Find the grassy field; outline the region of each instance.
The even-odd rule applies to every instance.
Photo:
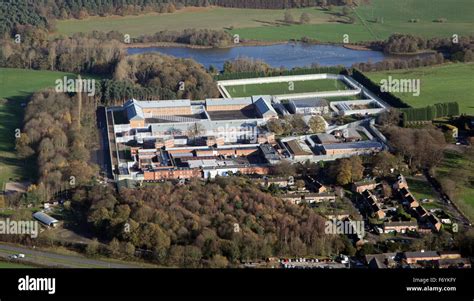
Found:
[[[436,170],[436,175],[438,179],[447,178],[452,178],[452,173],[457,170],[462,170],[468,175],[472,178],[474,178],[474,170],[472,170],[473,162],[469,162],[467,158],[461,154],[449,151],[450,152],[446,152],[445,157],[442,163]],[[457,187],[457,192],[453,201],[457,204],[460,209],[468,216],[471,221],[474,221],[474,186],[459,182],[453,179],[456,183]]]
[[[343,34],[348,34],[350,42],[384,39],[394,32],[409,33],[428,37],[472,34],[474,8],[470,0],[372,0],[370,5],[359,5],[353,14],[356,21],[353,25],[334,21],[341,21],[340,7],[335,7],[330,11],[319,8],[290,9],[297,22],[302,12],[308,12],[311,16],[311,24],[294,24],[290,25],[282,22],[284,10],[260,10],[211,7],[207,8],[187,8],[172,14],[160,14],[154,13],[138,16],[127,16],[91,17],[81,20],[69,20],[57,21],[57,33],[69,35],[76,32],[89,32],[95,30],[104,31],[117,30],[135,37],[144,34],[150,34],[163,30],[180,30],[188,28],[202,28],[227,29],[234,34],[238,34],[244,39],[267,41],[277,41],[293,39],[298,39],[305,36],[325,42],[343,42]],[[432,21],[439,18],[446,18],[448,22],[440,23]],[[409,19],[417,19],[418,23],[410,23]]]
[[[290,94],[312,92],[330,91],[339,90],[344,90],[349,88],[344,83],[338,80],[322,79],[317,80],[293,81],[293,90],[290,90],[290,82],[267,83],[233,86],[228,86],[226,88],[232,97],[245,97],[255,95],[275,95]]]
[[[407,178],[407,181],[409,188],[410,191],[419,202],[423,199],[430,199],[435,200],[438,198],[435,192],[432,187],[427,181],[426,179],[422,178]]]
[[[474,114],[474,63],[464,64],[448,64],[439,66],[418,68],[405,70],[374,72],[365,73],[366,75],[374,81],[379,83],[381,79],[388,79],[388,75],[398,79],[420,79],[420,96],[414,96],[410,93],[394,93],[410,105],[414,107],[423,107],[430,104],[455,101],[459,102],[461,113]]]
[[[335,22],[329,22],[322,24],[279,26],[269,26],[257,28],[236,28],[231,32],[239,34],[242,38],[268,41],[279,40],[298,39],[305,36],[325,42],[335,42],[342,43],[344,34],[349,35],[349,42],[355,42],[373,40],[383,40],[395,32],[412,34],[427,37],[450,37],[455,33],[459,35],[472,34],[474,8],[470,0],[454,0],[450,1],[440,0],[372,0],[370,5],[360,5],[355,10],[354,16],[356,20],[354,24],[346,24]],[[440,23],[432,21],[439,18],[446,18],[448,22]],[[418,19],[418,23],[409,23],[410,19]],[[334,14],[338,11],[330,12],[320,11],[329,15]]]
[[[10,262],[0,261],[0,269],[7,268],[16,268],[14,269],[23,268],[34,268],[34,266],[32,266],[24,264],[14,263]]]
[[[21,129],[24,112],[22,105],[32,93],[42,88],[49,87],[54,87],[55,80],[63,77],[68,73],[57,72],[28,70],[0,68],[0,99],[7,99],[0,104],[0,189],[3,189],[5,183],[11,178],[18,179],[27,178],[32,175],[33,168],[23,168],[24,162],[17,159],[15,153],[15,129]]]
[[[404,33],[408,33],[426,37],[443,36],[451,36],[454,32],[459,35],[468,34],[472,34],[474,8],[471,0],[399,0],[395,1],[389,0],[372,0],[369,6],[362,5],[357,8],[358,15],[362,17],[378,38],[385,38],[395,32]],[[444,18],[448,21],[444,23],[432,22],[439,18]],[[418,19],[418,23],[409,23],[410,19]],[[374,22],[378,18],[380,22]],[[379,19],[383,17],[383,22]]]
[[[241,38],[266,41],[278,41],[292,39],[298,39],[304,36],[326,42],[342,42],[344,34],[348,34],[350,42],[384,39],[394,32],[417,34],[425,37],[461,35],[472,34],[474,9],[471,0],[372,0],[371,4],[357,6],[353,15],[356,20],[354,24],[345,24],[337,21],[341,20],[340,7],[335,7],[330,11],[319,8],[290,9],[297,22],[302,12],[308,12],[311,16],[311,24],[294,24],[290,25],[282,22],[284,10],[264,10],[242,9],[210,7],[206,8],[187,8],[171,14],[160,14],[154,13],[137,16],[127,16],[91,17],[81,20],[65,20],[57,22],[57,33],[69,35],[76,32],[89,32],[94,30],[105,31],[116,30],[132,36],[138,36],[144,34],[150,34],[163,30],[180,30],[188,28],[201,28],[226,29],[235,34],[239,34]],[[448,20],[443,23],[432,22],[440,17]],[[409,23],[410,19],[417,19],[418,23]]]
[[[190,28],[203,29],[223,29],[238,28],[273,27],[277,28],[290,27],[282,21],[284,18],[284,10],[276,10],[242,9],[210,7],[208,8],[189,8],[183,9],[171,14],[163,14],[153,13],[137,16],[127,16],[91,17],[81,20],[77,20],[73,19],[69,20],[58,21],[57,26],[57,33],[69,35],[78,32],[90,32],[94,30],[103,31],[117,30],[125,34],[129,34],[133,37],[139,36],[145,34],[152,34],[164,30],[181,30]],[[303,12],[309,13],[311,17],[311,23],[314,24],[328,22],[330,15],[323,11],[312,8],[304,8],[302,9],[290,9],[294,16],[297,20]]]

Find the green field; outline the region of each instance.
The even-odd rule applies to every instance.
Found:
[[[435,200],[438,198],[435,191],[433,190],[432,186],[428,183],[426,179],[422,178],[407,178],[407,181],[409,188],[410,191],[419,202],[423,199],[430,199]]]
[[[180,30],[192,28],[199,29],[220,29],[256,27],[270,27],[280,28],[289,26],[282,21],[284,18],[284,10],[241,9],[210,7],[208,8],[189,8],[183,9],[171,14],[161,14],[153,13],[137,16],[129,16],[121,17],[117,16],[101,17],[91,17],[81,20],[74,19],[57,21],[57,33],[69,35],[76,32],[107,31],[116,30],[134,37],[146,34],[152,34],[164,30]],[[311,16],[311,23],[315,24],[319,23],[328,22],[330,16],[323,11],[312,8],[305,8],[301,9],[290,9],[294,16],[297,20],[303,12],[308,12]]]
[[[6,102],[0,103],[0,190],[4,188],[4,184],[11,178],[15,179],[30,178],[35,169],[29,168],[24,168],[25,162],[17,159],[15,152],[15,129],[21,129],[24,112],[24,109],[21,104],[26,102],[27,98],[34,92],[45,87],[54,87],[55,80],[61,78],[65,75],[73,75],[68,73],[45,71],[39,71],[18,69],[0,68],[0,99],[6,99]]]
[[[232,97],[246,97],[254,95],[276,95],[291,94],[313,92],[344,90],[349,89],[342,81],[327,79],[319,79],[317,80],[293,81],[293,90],[290,89],[290,82],[265,83],[259,84],[252,84],[232,86],[225,87]]]
[[[464,64],[447,64],[439,66],[418,68],[404,70],[400,70],[376,72],[369,72],[365,74],[376,83],[380,83],[380,79],[388,79],[389,74],[393,78],[402,79],[420,79],[420,96],[414,96],[410,93],[393,93],[413,107],[423,107],[432,104],[446,102],[457,101],[460,106],[461,113],[474,114],[474,63]]]
[[[454,34],[463,35],[472,35],[474,8],[470,0],[389,0],[372,0],[370,5],[359,5],[355,10],[354,16],[357,21],[353,24],[345,24],[334,22],[311,25],[269,26],[257,28],[236,28],[231,32],[239,34],[242,38],[267,41],[297,39],[306,36],[324,42],[343,42],[343,35],[347,33],[350,42],[355,42],[373,40],[382,40],[394,33],[407,33],[427,37],[449,37]],[[432,21],[439,18],[447,18],[447,23],[437,23]],[[418,23],[409,23],[410,19],[418,19]],[[325,12],[331,15],[332,12]]]
[[[171,14],[160,14],[154,13],[137,16],[127,16],[91,17],[81,20],[63,20],[57,22],[57,33],[69,35],[76,32],[105,31],[116,30],[135,37],[144,34],[150,34],[163,30],[182,30],[188,28],[228,29],[232,34],[238,34],[244,39],[268,41],[279,41],[293,39],[298,39],[305,36],[325,42],[343,42],[343,34],[348,34],[350,42],[384,39],[395,32],[417,34],[425,37],[461,35],[472,34],[474,25],[474,7],[471,0],[372,0],[371,4],[357,6],[353,15],[356,20],[354,24],[346,24],[339,22],[343,19],[339,14],[342,8],[334,6],[331,11],[319,8],[290,9],[296,22],[303,11],[311,14],[311,23],[303,25],[297,24],[290,25],[282,21],[284,12],[280,10],[265,10],[222,8],[215,7],[203,8],[187,8]],[[437,23],[432,21],[439,18],[447,19],[446,23]],[[418,23],[410,23],[409,19],[417,19]]]
[[[34,267],[29,265],[16,263],[1,261],[0,262],[0,269],[5,268],[16,268],[14,269],[23,268],[34,268]]]
[[[453,200],[463,212],[468,216],[471,221],[474,221],[474,186],[466,183],[461,183],[452,177],[453,171],[461,170],[465,172],[468,177],[474,178],[473,162],[471,162],[464,156],[458,153],[449,151],[445,153],[445,157],[441,165],[436,168],[436,175],[438,179],[446,178],[450,178],[456,182],[457,188],[456,198]]]

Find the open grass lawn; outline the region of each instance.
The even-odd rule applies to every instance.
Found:
[[[28,97],[34,92],[43,88],[55,86],[55,80],[61,78],[65,75],[73,75],[61,72],[41,71],[4,68],[0,68],[0,99],[7,99],[0,104],[0,190],[4,188],[4,184],[11,178],[15,179],[30,178],[34,172],[34,168],[24,168],[25,162],[16,158],[15,151],[15,129],[21,129],[24,112],[24,108],[21,103],[26,104]]]
[[[58,33],[67,35],[77,32],[89,32],[95,30],[104,31],[117,30],[135,37],[144,34],[150,34],[163,30],[180,30],[188,28],[200,28],[227,29],[234,34],[238,34],[244,39],[267,41],[279,41],[293,39],[299,39],[305,36],[325,42],[334,42],[343,43],[343,34],[348,34],[350,42],[384,39],[395,32],[417,34],[425,37],[461,35],[472,34],[474,9],[471,0],[372,0],[370,5],[359,5],[353,14],[356,20],[354,24],[346,24],[334,21],[341,20],[341,7],[335,7],[330,11],[319,8],[290,9],[296,22],[303,11],[311,14],[311,24],[288,24],[282,22],[284,10],[264,10],[242,9],[212,7],[206,8],[187,8],[172,14],[160,14],[154,13],[138,16],[126,16],[92,17],[82,20],[70,20],[58,21],[57,25]],[[432,21],[439,18],[447,19],[446,23],[437,23]],[[410,23],[409,19],[418,19],[418,23]]]
[[[369,72],[365,74],[378,84],[381,79],[388,79],[388,76],[398,79],[420,79],[420,96],[414,96],[410,93],[394,93],[411,106],[416,107],[423,107],[432,104],[446,102],[457,101],[460,106],[461,113],[474,114],[474,63],[465,64],[460,63],[456,64],[447,64],[439,66],[427,67],[402,70],[375,72]]]
[[[245,97],[255,95],[276,95],[291,94],[313,92],[332,91],[349,89],[342,81],[327,79],[319,79],[317,80],[293,81],[293,90],[290,90],[290,82],[267,83],[232,86],[225,87],[232,97]]]
[[[474,176],[473,162],[469,162],[467,158],[462,154],[451,151],[446,151],[444,160],[441,165],[436,170],[436,175],[438,179],[446,178],[450,178],[457,183],[457,192],[454,201],[463,212],[468,216],[471,221],[474,221],[474,183],[461,183],[452,177],[453,171],[462,170],[473,180]]]

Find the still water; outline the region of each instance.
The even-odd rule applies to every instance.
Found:
[[[245,46],[221,49],[219,48],[203,49],[199,49],[183,47],[165,47],[131,48],[128,49],[128,54],[134,54],[152,52],[158,52],[169,55],[182,58],[191,58],[202,64],[207,68],[211,65],[221,70],[225,61],[243,57],[258,59],[264,61],[273,67],[284,67],[288,69],[295,67],[300,67],[309,66],[314,63],[324,66],[344,65],[349,68],[353,63],[368,62],[377,62],[382,60],[386,57],[382,52],[367,50],[354,50],[345,48],[341,46],[329,45],[316,45],[297,43],[291,43],[287,44],[283,44],[263,46]]]

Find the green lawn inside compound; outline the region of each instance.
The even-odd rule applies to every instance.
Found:
[[[0,99],[4,99],[7,101],[1,101],[0,106],[0,190],[4,189],[4,185],[11,178],[14,180],[28,179],[32,177],[32,172],[35,168],[25,168],[25,162],[17,158],[15,152],[15,129],[21,129],[24,113],[24,106],[29,96],[34,92],[43,88],[55,86],[55,80],[59,79],[66,75],[71,76],[73,75],[61,72],[41,71],[18,69],[4,68],[0,68]]]
[[[411,93],[393,93],[412,107],[423,107],[431,104],[455,101],[459,103],[461,113],[474,114],[474,63],[459,63],[455,64],[448,64],[437,66],[400,70],[373,72],[366,73],[367,77],[379,84],[381,79],[386,79],[390,76],[395,79],[420,79],[420,96],[415,96]]]
[[[253,84],[230,86],[225,87],[231,96],[232,97],[246,97],[254,95],[278,95],[291,94],[317,92],[343,90],[349,89],[348,88],[345,83],[339,80],[325,79],[319,79],[315,80],[311,80],[287,82]],[[290,89],[293,84],[293,90]]]

